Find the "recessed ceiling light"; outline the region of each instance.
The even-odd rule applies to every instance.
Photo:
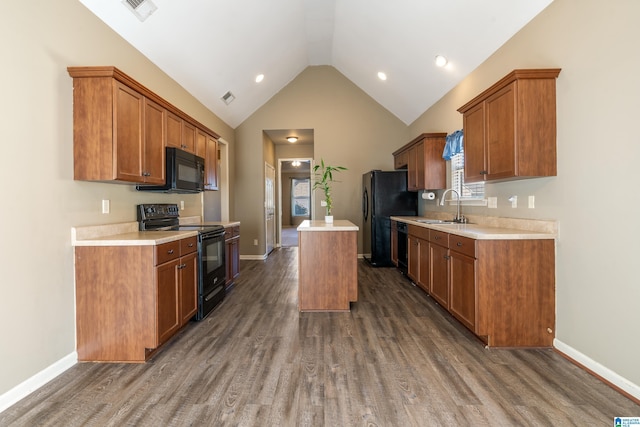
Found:
[[[446,66],[448,62],[447,58],[441,55],[436,55],[435,60],[435,62],[436,66],[440,67],[444,67]]]
[[[287,136],[287,141],[291,143],[295,143],[298,139],[298,137],[293,136],[289,136],[288,138]]]
[[[387,79],[387,75],[383,72],[378,72],[378,74],[377,75],[379,79],[384,81],[385,80]]]
[[[264,78],[264,74],[260,74],[256,76],[255,81],[256,83],[260,83]]]

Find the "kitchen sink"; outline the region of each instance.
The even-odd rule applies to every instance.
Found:
[[[446,220],[428,219],[419,219],[415,221],[426,224],[456,224],[456,222],[452,220]]]

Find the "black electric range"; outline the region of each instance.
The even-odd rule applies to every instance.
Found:
[[[142,204],[137,206],[137,215],[140,231],[198,231],[198,311],[194,320],[203,320],[224,298],[226,277],[224,235],[226,229],[221,225],[197,224],[179,224],[179,209],[177,204]]]

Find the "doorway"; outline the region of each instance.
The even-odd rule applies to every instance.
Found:
[[[273,250],[275,246],[276,229],[275,218],[275,168],[271,165],[265,162],[265,226],[266,234],[265,238],[266,244],[266,255],[270,254]]]
[[[298,240],[297,227],[305,220],[312,219],[312,213],[313,205],[311,201],[311,158],[284,158],[279,160],[278,175],[279,188],[278,196],[280,235],[279,243],[281,247],[293,247],[298,246]]]

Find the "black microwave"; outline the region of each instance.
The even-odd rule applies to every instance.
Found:
[[[137,191],[163,192],[166,193],[193,193],[202,192],[204,189],[205,162],[203,158],[179,149],[171,147],[166,147],[166,181],[164,185],[157,186],[141,185],[136,186]]]

